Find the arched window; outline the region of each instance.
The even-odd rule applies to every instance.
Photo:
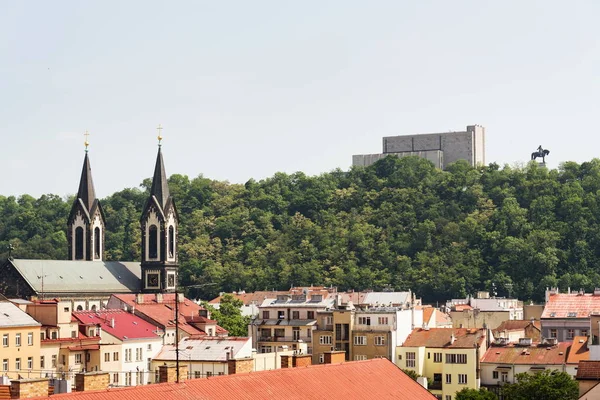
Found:
[[[99,227],[96,227],[94,230],[94,244],[95,254],[95,258],[98,259],[100,258],[100,250],[101,246],[100,239],[100,231]]]
[[[154,259],[158,257],[158,230],[156,225],[151,225],[149,229],[149,258]]]
[[[77,306],[77,311],[82,311],[83,309],[84,308],[80,305]]]
[[[95,306],[97,305],[92,305],[91,310],[94,311],[95,311],[97,307]]]
[[[174,227],[171,225],[169,228],[169,256],[172,257],[174,256],[174,244],[175,240]]]
[[[78,260],[83,260],[84,258],[84,231],[82,227],[77,227],[75,230],[75,259]]]

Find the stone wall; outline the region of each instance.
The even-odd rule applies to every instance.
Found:
[[[75,379],[75,383],[76,391],[104,390],[109,386],[110,380],[109,373],[105,372],[89,372],[87,373],[80,373],[76,374]]]
[[[11,392],[11,398],[17,399],[22,398],[48,397],[49,381],[45,377],[44,379],[28,379],[12,380],[10,392]]]

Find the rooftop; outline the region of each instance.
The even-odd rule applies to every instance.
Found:
[[[156,326],[151,324],[137,316],[123,310],[103,310],[99,311],[86,311],[74,312],[73,315],[82,325],[100,325],[101,329],[120,340],[147,339],[155,339],[160,338],[161,330]]]
[[[501,323],[497,328],[493,330],[495,336],[497,332],[510,331],[518,331],[526,329],[530,325],[537,329],[537,330],[541,330],[541,326],[540,321],[522,320],[506,320]]]
[[[431,328],[427,329],[417,328],[412,331],[405,341],[402,347],[417,347],[440,348],[468,348],[473,349],[476,345],[480,346],[485,339],[484,329],[449,328]],[[452,337],[455,339],[452,344]]]
[[[174,400],[241,399],[259,400],[264,399],[304,399],[309,398],[318,400],[355,399],[377,398],[382,399],[415,400],[435,400],[434,396],[404,373],[389,360],[381,358],[364,361],[357,361],[338,364],[330,364],[316,365],[303,368],[291,368],[242,374],[218,376],[205,379],[192,379],[179,384],[173,383],[146,385],[127,388],[119,388],[95,391],[58,394],[45,398],[50,399],[70,398],[84,400],[119,400],[124,398],[132,400],[159,400],[170,399]]]
[[[182,339],[179,343],[180,355],[180,359],[194,361],[207,361],[224,362],[228,360],[228,353],[231,358],[246,357],[251,356],[252,352],[251,338],[244,337],[240,338],[236,337],[192,337]],[[162,351],[155,357],[155,360],[176,360],[176,351],[175,346],[168,345],[163,347]],[[239,354],[244,348],[248,351],[243,354]]]
[[[483,363],[506,364],[537,365],[561,365],[566,362],[567,356],[571,342],[561,342],[554,346],[548,346],[534,345],[525,347],[516,345],[498,346],[494,346],[489,348],[484,355],[481,361]]]
[[[14,304],[10,302],[6,301],[0,301],[0,327],[4,328],[11,327],[34,326],[40,326],[42,325]]]
[[[548,296],[548,300],[544,308],[541,318],[588,318],[591,313],[600,312],[600,296],[587,293],[555,293]]]
[[[581,380],[600,380],[600,360],[583,360],[579,362],[576,377],[576,379]]]

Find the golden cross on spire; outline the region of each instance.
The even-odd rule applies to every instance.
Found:
[[[163,138],[162,135],[162,127],[160,123],[157,128],[158,132],[158,138],[157,136],[159,147],[161,146],[161,142]]]
[[[89,143],[88,139],[90,134],[89,133],[86,129],[85,135],[84,133],[85,139],[85,143],[84,141],[85,148],[86,153],[88,150]]]

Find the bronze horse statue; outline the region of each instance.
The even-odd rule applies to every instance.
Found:
[[[547,149],[543,149],[541,145],[540,145],[537,150],[537,151],[532,153],[531,156],[531,160],[535,160],[536,158],[541,157],[542,158],[542,162],[545,163],[545,156],[549,155],[550,151]]]

